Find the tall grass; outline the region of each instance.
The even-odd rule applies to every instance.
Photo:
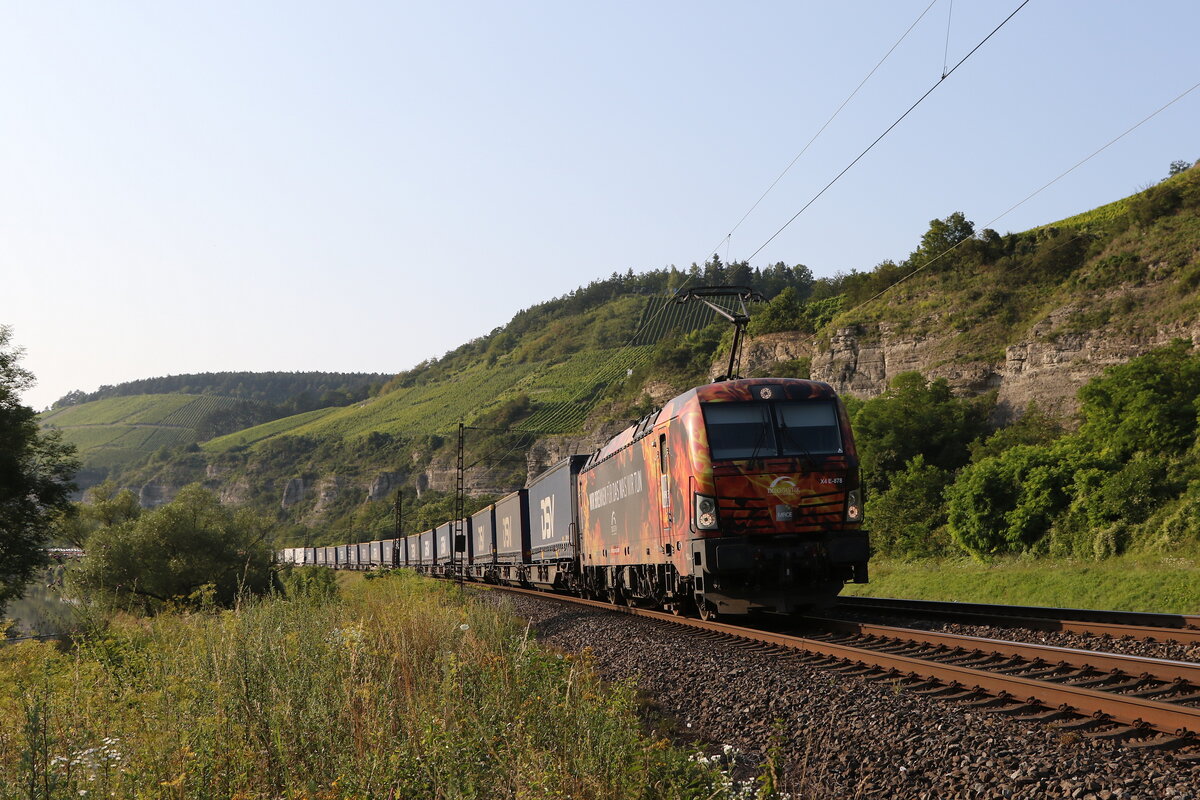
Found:
[[[1098,561],[1059,559],[1003,558],[984,565],[969,559],[934,559],[910,561],[879,559],[872,560],[870,584],[845,586],[844,594],[916,599],[1191,614],[1200,613],[1200,567],[1195,559],[1186,557],[1162,558],[1123,556]]]
[[[273,598],[248,604],[237,611],[164,615],[152,620],[121,618],[82,637],[70,653],[39,643],[0,649],[0,796],[15,798],[143,797],[180,798],[493,798],[566,798],[722,797],[732,790],[718,769],[646,734],[639,726],[633,686],[601,684],[583,660],[544,651],[513,616],[463,597],[453,587],[402,573],[379,580],[351,580],[339,595],[313,591],[294,599]]]

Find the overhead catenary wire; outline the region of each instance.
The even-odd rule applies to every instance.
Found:
[[[722,241],[728,244],[731,240],[733,235],[786,175],[865,85],[938,1],[932,0],[928,5],[881,58],[848,96],[844,100],[777,177],[773,181],[731,229]],[[715,252],[720,246],[719,242],[709,253]]]
[[[746,260],[752,259],[760,252],[869,152],[951,75],[1013,18],[1030,0],[1024,1],[951,68],[945,71],[939,80],[797,212]],[[586,395],[600,395],[622,375],[611,368],[633,345],[645,329],[655,324],[673,304],[669,301],[642,324],[634,334],[597,372],[598,380],[590,383],[588,388],[580,391],[569,405],[575,405]],[[733,231],[737,229],[840,112],[932,7],[937,0],[933,0],[844,102],[817,133],[769,187],[722,241],[731,239]],[[536,413],[527,422],[532,423],[536,420],[538,426],[544,428],[582,421],[589,409],[561,409],[540,419]],[[621,373],[647,358],[644,353],[633,359],[626,358],[619,366]],[[689,274],[680,288],[686,288],[693,278]]]
[[[1027,196],[984,224],[983,229],[989,228],[1002,219],[1128,135],[1200,87],[1200,83],[1196,83],[1091,153]],[[931,258],[869,298],[849,309],[845,313],[853,312],[874,301],[884,294],[954,251],[969,239],[964,239]]]
[[[772,235],[749,256],[749,260],[754,258],[809,208],[818,199],[877,145],[943,83],[948,78],[1028,4],[1031,0],[1023,0],[1023,2],[949,70],[944,73],[938,80],[856,157],[808,201]]]
[[[804,154],[823,133],[934,6],[938,0],[931,1],[837,108],[731,229],[723,239],[708,252],[710,256],[716,253],[723,242],[727,247],[726,261],[729,261],[728,250],[733,235]],[[599,380],[594,382],[589,389],[581,391],[569,405],[574,406],[587,394],[600,394],[619,379],[627,369],[637,368],[649,355],[645,353],[638,353],[631,360],[625,356],[639,339],[657,342],[661,335],[646,335],[646,330],[653,328],[674,304],[668,299],[654,312],[598,371]],[[532,423],[536,420],[539,427],[552,427],[583,421],[589,409],[561,409],[542,418],[536,413],[527,421]],[[693,282],[690,274],[679,288],[685,288]],[[669,323],[664,329],[671,330]]]

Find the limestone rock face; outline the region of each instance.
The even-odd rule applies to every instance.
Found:
[[[400,472],[381,472],[372,482],[367,493],[367,499],[371,501],[378,501],[385,500],[404,484],[405,474]]]
[[[871,397],[882,394],[890,380],[903,371],[918,371],[930,379],[945,378],[958,395],[975,395],[992,390],[998,390],[997,416],[1003,421],[1020,415],[1032,402],[1051,415],[1067,418],[1078,412],[1077,390],[1110,366],[1122,363],[1181,337],[1200,343],[1200,320],[1165,324],[1152,331],[1127,331],[1113,325],[1083,332],[1070,332],[1070,321],[1076,310],[1066,306],[1047,315],[1045,319],[1030,328],[1020,341],[1006,348],[1003,360],[966,362],[949,359],[948,354],[962,350],[954,345],[960,331],[944,330],[917,337],[886,323],[837,330],[826,349],[812,348],[812,378],[830,383],[840,393]],[[799,336],[794,343],[771,342],[754,350],[755,357],[765,359],[779,351],[789,356],[802,351]]]
[[[251,499],[254,488],[248,478],[242,477],[227,483],[222,482],[214,484],[221,503],[228,505],[238,505],[246,503]],[[269,492],[273,489],[272,482],[268,482],[264,488]]]
[[[1190,339],[1193,343],[1200,342],[1200,320],[1164,325],[1149,333],[1135,333],[1106,329],[1076,333],[1054,333],[1053,317],[1034,327],[1023,341],[1007,348],[999,396],[1000,407],[1011,414],[1035,402],[1045,411],[1058,415],[1070,415],[1078,410],[1077,392],[1081,387],[1108,367],[1126,362],[1151,350],[1168,344],[1176,338]]]
[[[319,520],[331,504],[335,502],[338,498],[348,487],[346,481],[338,475],[323,477],[315,483],[314,490],[316,497],[316,502],[309,516],[312,520]]]
[[[156,508],[173,500],[178,491],[179,487],[172,486],[159,482],[152,481],[145,484],[138,490],[138,500],[141,508]]]
[[[304,479],[297,477],[289,480],[284,488],[281,503],[281,507],[284,509],[290,508],[303,500],[308,488]]]

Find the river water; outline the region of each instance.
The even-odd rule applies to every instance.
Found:
[[[61,593],[62,566],[55,566],[41,573],[27,587],[22,597],[9,603],[0,615],[13,623],[9,631],[9,636],[57,635],[66,631],[73,616],[71,604],[64,599]]]

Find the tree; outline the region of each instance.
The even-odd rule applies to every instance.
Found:
[[[93,599],[120,607],[155,612],[171,605],[196,606],[208,602],[230,607],[243,593],[262,593],[273,587],[271,535],[274,527],[266,520],[245,511],[234,511],[222,506],[213,494],[195,483],[184,488],[171,503],[129,519],[97,528],[85,541],[86,558],[70,573],[71,584]]]
[[[88,537],[100,527],[109,527],[137,518],[142,510],[137,496],[129,489],[121,489],[110,479],[86,491],[87,502],[77,505],[73,514],[63,516],[56,527],[54,538],[67,546],[84,548]]]
[[[936,258],[940,263],[953,263],[953,257],[945,254],[960,243],[974,235],[974,223],[966,218],[962,212],[955,212],[945,218],[931,220],[929,229],[922,237],[919,248],[909,256],[908,262],[910,266],[919,267],[929,263]]]
[[[1105,467],[1069,436],[1050,446],[1020,445],[1004,450],[1000,455],[983,458],[962,470],[945,494],[949,530],[955,542],[965,550],[978,558],[999,554],[1023,552],[1034,546],[1048,531],[1055,516],[1066,508],[1070,500],[1070,487],[1078,470]]]
[[[1098,449],[1106,449],[1123,459],[1138,451],[1162,454],[1181,454],[1196,441],[1200,408],[1200,355],[1193,353],[1191,341],[1177,338],[1173,343],[1125,363],[1107,368],[1103,376],[1092,380],[1080,390],[1082,425],[1079,432]]]
[[[1190,162],[1183,160],[1172,161],[1169,167],[1169,177],[1177,175],[1190,169],[1192,165]]]
[[[74,487],[69,481],[79,466],[72,446],[62,441],[58,431],[40,431],[35,411],[19,402],[19,392],[35,383],[32,374],[18,365],[23,351],[11,346],[11,328],[0,324],[0,606],[21,595],[25,585],[46,561],[45,548],[49,542],[56,520],[71,509],[69,496]]]
[[[986,431],[989,398],[967,399],[954,397],[946,380],[942,378],[929,382],[918,372],[905,372],[893,378],[884,394],[864,402],[854,415],[852,423],[864,475],[873,490],[884,490],[889,486],[892,474],[902,470],[915,456],[922,455],[925,463],[943,470],[956,470],[968,461],[970,443]]]
[[[925,463],[923,456],[918,455],[906,464],[906,468],[892,476],[890,488],[885,492],[869,494],[866,506],[866,517],[870,523],[873,547],[883,555],[916,558],[941,555],[946,551],[948,542],[943,527],[947,521],[943,492],[952,479],[951,473]]]

